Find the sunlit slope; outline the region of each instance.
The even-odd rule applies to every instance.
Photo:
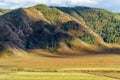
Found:
[[[103,31],[102,31],[100,35],[99,30],[97,30],[92,28],[93,24],[89,21],[86,21],[87,18],[86,18],[79,14],[85,13],[86,10],[86,8],[79,7],[80,9],[79,8],[77,12],[76,9],[78,7],[72,8],[66,8],[60,9],[62,8],[48,7],[47,6],[40,4],[42,5],[37,5],[32,7],[26,8],[22,8],[15,10],[12,11],[1,16],[0,19],[0,43],[3,47],[10,46],[14,47],[14,49],[13,54],[16,48],[18,51],[19,49],[23,50],[32,49],[44,49],[50,51],[48,52],[70,55],[74,54],[76,55],[80,54],[82,55],[92,53],[111,52],[111,50],[115,52],[119,53],[120,46],[118,43],[118,42],[106,42],[103,36],[101,35],[105,34],[108,38],[105,38],[109,40],[109,37],[108,34]],[[114,39],[120,40],[119,39],[119,31],[117,31],[116,36],[113,38],[111,35],[110,38],[114,41]],[[117,14],[109,13],[109,14],[113,16],[115,15],[119,16]],[[117,29],[113,27],[112,29],[114,29],[113,32]],[[91,18],[94,19],[93,15],[92,14]],[[113,21],[114,25],[118,25]],[[104,28],[106,26],[103,26],[100,30]],[[70,11],[71,12],[66,12],[66,10]],[[103,13],[99,11],[105,11],[103,10],[98,11],[101,13]],[[98,13],[93,13],[96,14],[98,17]],[[87,13],[87,11],[85,15],[89,14]],[[117,18],[114,19],[118,20]],[[89,8],[87,9],[88,11],[89,9]],[[87,24],[90,23],[90,25]],[[108,15],[108,12],[106,12],[107,13]]]
[[[58,9],[63,11],[64,12],[69,14],[74,17],[80,21],[81,21],[81,20],[85,22],[88,27],[93,31],[100,35],[103,39],[105,42],[110,43],[115,43],[119,44],[120,34],[120,22],[119,15],[115,13],[102,9],[95,8],[85,7],[81,7],[77,6],[79,7],[57,7]]]

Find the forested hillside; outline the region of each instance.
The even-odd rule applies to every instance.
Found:
[[[1,51],[7,47],[14,47],[26,50],[29,49],[45,49],[54,52],[70,54],[80,54],[90,52],[99,52],[110,51],[112,47],[118,50],[119,50],[120,46],[120,41],[119,43],[120,37],[120,17],[117,13],[113,13],[105,10],[103,9],[92,8],[84,7],[49,7],[45,5],[42,4],[27,8],[21,8],[7,12],[3,10],[0,11],[5,13],[0,16],[0,51]]]
[[[76,18],[80,21],[83,19],[86,23],[88,27],[94,31],[95,32],[102,36],[104,41],[108,43],[118,43],[120,39],[120,17],[117,13],[113,13],[103,9],[92,8],[86,7],[70,7],[72,8],[64,7],[56,7],[60,10],[61,10],[66,13],[70,14],[70,15],[75,17]]]

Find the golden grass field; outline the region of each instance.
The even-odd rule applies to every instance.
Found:
[[[7,56],[3,58],[2,56],[0,59],[0,80],[120,80],[120,55],[118,54],[100,54],[77,56],[67,56],[55,55],[55,53],[52,54],[47,52],[48,51],[35,50],[30,52],[34,53],[38,53],[33,55],[34,54],[25,55],[21,57],[14,56],[8,57]]]

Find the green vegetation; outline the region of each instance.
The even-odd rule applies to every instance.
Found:
[[[0,15],[2,15],[6,13],[10,12],[10,10],[6,9],[0,9]]]
[[[32,22],[32,20],[29,20],[27,15],[22,12],[21,14],[21,9],[10,12],[7,17],[5,16],[1,19],[5,20],[0,24],[3,26],[3,30],[1,27],[0,32],[4,35],[0,35],[0,40],[2,44],[2,40],[3,41],[9,44],[14,44],[17,48],[19,44],[20,43],[16,44],[16,43],[21,41],[25,45],[26,49],[33,49],[26,52],[25,52],[20,49],[13,49],[12,45],[10,45],[10,49],[6,50],[3,52],[1,52],[5,55],[0,55],[1,56],[0,61],[0,80],[116,80],[120,80],[120,55],[113,53],[118,53],[120,52],[119,47],[117,50],[113,45],[113,49],[111,49],[112,46],[110,44],[110,48],[104,46],[103,48],[101,43],[100,45],[101,45],[100,49],[98,46],[93,45],[89,45],[81,42],[80,40],[76,39],[76,37],[87,43],[92,44],[96,43],[95,42],[95,38],[92,34],[92,30],[90,35],[89,32],[89,30],[85,30],[84,25],[83,27],[78,23],[73,20],[62,22],[61,15],[62,12],[58,10],[55,8],[50,8],[44,5],[36,5],[38,6],[34,6],[44,14],[42,16],[46,18],[47,20],[51,22],[51,24],[44,21]],[[83,17],[83,19],[90,28],[91,29],[103,37],[104,41],[110,43],[115,43],[119,41],[120,39],[120,21],[116,18],[115,17],[117,14],[112,13],[102,9],[89,8],[85,7],[76,7],[74,8],[59,8],[63,11],[73,16],[80,21]],[[4,50],[2,45],[0,45],[0,46],[0,51]],[[97,50],[101,50],[101,54],[98,54]],[[23,53],[20,57],[15,55]],[[57,49],[61,51],[61,53],[57,53]],[[62,14],[62,18],[63,17],[68,15]],[[60,45],[60,49],[58,49],[60,43],[64,43]],[[50,52],[55,52],[58,54],[53,54]],[[10,54],[15,54],[11,57]],[[78,15],[76,17],[74,13]],[[67,49],[68,51],[70,53],[67,53]],[[3,33],[6,32],[7,30],[7,33]],[[13,37],[11,36],[14,35]],[[68,47],[65,46],[67,45]],[[43,50],[46,49],[48,50]],[[83,56],[78,56],[81,55]]]
[[[44,5],[40,4],[41,5],[34,6],[44,14],[46,19],[47,19],[53,24],[59,24],[61,22],[60,19],[61,14],[60,11],[55,8],[50,8]]]
[[[63,11],[64,12],[69,14],[79,20],[80,20],[81,16],[85,22],[86,22],[87,26],[95,32],[99,34],[103,37],[104,41],[110,43],[116,43],[119,41],[120,35],[119,37],[120,33],[120,26],[119,28],[120,24],[120,20],[119,17],[118,19],[119,15],[105,10],[103,9],[92,8],[86,7],[74,7],[70,8],[66,7],[57,7],[58,9]],[[91,41],[90,38],[89,40]]]
[[[79,37],[81,40],[85,42],[90,44],[94,44],[95,38],[90,34],[86,34],[84,35]]]
[[[31,35],[29,36],[32,36],[28,39],[27,48],[32,49],[36,48],[40,48],[47,49],[53,52],[55,52],[58,46],[58,41],[59,43],[58,38],[60,37],[56,37],[55,34],[51,33],[54,32],[55,28],[54,25],[51,25],[46,23],[42,21],[41,22],[37,22],[32,25],[33,27],[33,31],[35,32]]]
[[[28,48],[32,49],[37,48],[49,49],[53,51],[54,50],[57,48],[58,41],[54,39],[56,38],[52,37],[53,36],[44,32],[42,34],[42,30],[40,31],[34,33],[36,34],[32,35],[31,36],[31,37],[28,42]]]
[[[110,43],[114,43],[119,42],[120,38],[120,26],[116,26],[110,23],[106,25],[109,25],[109,27],[107,26],[104,27],[101,32],[102,32],[101,36],[103,36],[104,41]]]
[[[80,28],[82,26],[74,21],[70,21],[68,22],[61,25],[63,25],[62,30],[69,32],[67,31],[73,30],[78,31]]]
[[[0,41],[5,41],[6,43],[10,43],[11,46],[14,45],[21,48],[32,49],[38,49],[40,48],[49,50],[56,53],[57,49],[63,51],[65,50],[60,46],[61,41],[65,46],[63,46],[71,52],[73,51],[71,50],[80,46],[81,47],[80,50],[76,51],[76,53],[80,53],[79,52],[84,47],[84,48],[88,46],[89,51],[90,50],[99,51],[102,49],[98,50],[92,49],[91,46],[95,47],[93,46],[95,45],[88,45],[84,43],[79,43],[81,42],[78,38],[85,42],[89,44],[94,44],[96,39],[97,40],[99,40],[98,43],[102,46],[109,46],[109,45],[105,44],[98,35],[93,32],[95,32],[102,36],[104,41],[110,43],[118,43],[120,39],[120,24],[119,15],[105,10],[104,9],[100,9],[84,7],[70,7],[72,8],[66,7],[48,7],[44,5],[41,4],[30,8],[20,9],[14,10],[5,15],[1,16],[1,26],[0,33],[4,34],[2,35],[1,36]],[[90,28],[86,28],[86,27],[83,23],[82,25],[81,19],[84,23],[84,20],[89,27]],[[74,38],[73,42],[69,39]],[[97,48],[99,47],[95,46],[96,49],[99,49]],[[112,45],[110,45],[110,47],[112,47]],[[81,46],[79,45],[84,44]],[[67,53],[68,50],[66,50]],[[35,12],[35,16],[34,14]],[[83,21],[82,19],[83,17]],[[97,45],[97,41],[96,42]]]

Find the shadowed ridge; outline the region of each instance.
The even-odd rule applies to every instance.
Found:
[[[18,52],[23,52],[19,49],[27,50],[25,49],[38,49],[42,48],[43,49],[51,51],[49,52],[57,53],[65,55],[75,55],[80,54],[80,55],[96,53],[101,52],[105,52],[113,48],[119,52],[119,50],[120,46],[115,44],[110,44],[106,43],[103,39],[103,37],[92,30],[86,22],[83,17],[82,17],[77,13],[73,16],[69,14],[63,12],[58,9],[53,7],[49,7],[42,5],[37,5],[37,6],[26,8],[22,8],[15,10],[12,11],[0,17],[0,41],[1,43],[5,43],[4,45],[8,44],[10,46],[15,46],[8,49],[13,50],[13,53],[17,55],[15,52],[15,51],[22,55],[22,54]],[[75,16],[76,14],[76,18]]]

